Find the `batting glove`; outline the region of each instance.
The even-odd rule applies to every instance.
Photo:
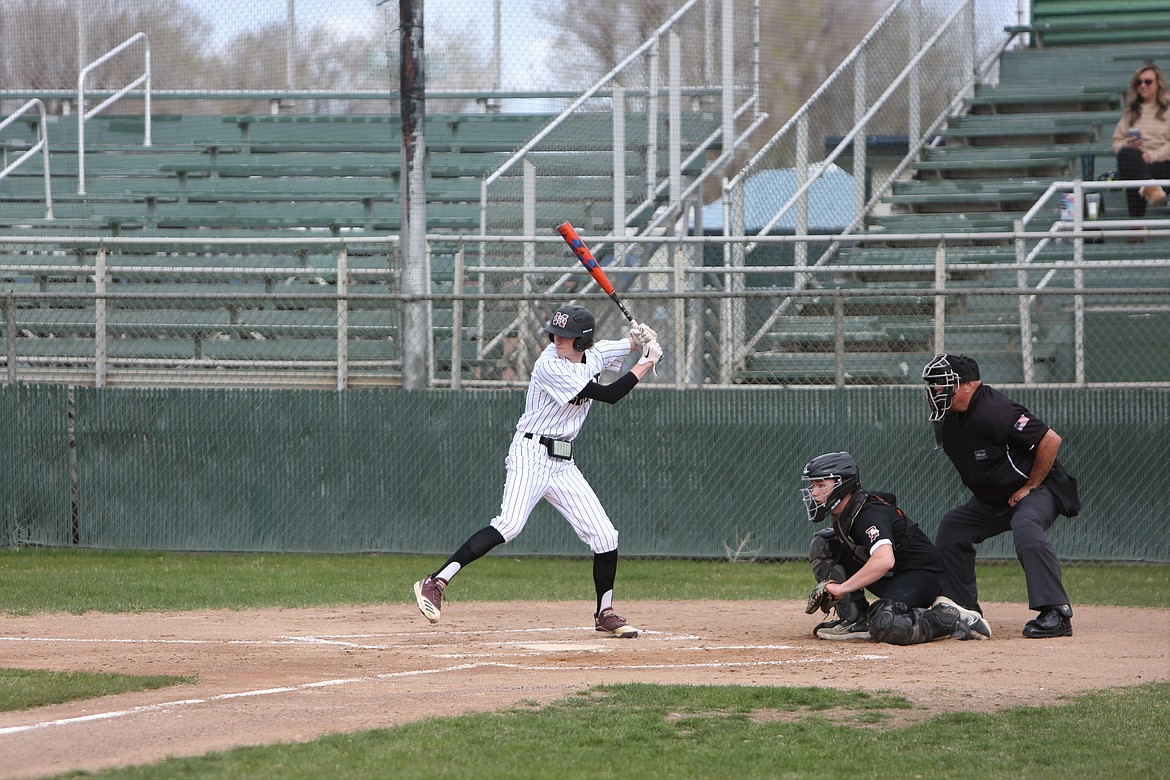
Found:
[[[663,351],[657,339],[652,339],[643,346],[643,353],[641,357],[638,361],[638,364],[650,363],[656,376],[656,365],[663,355]]]
[[[634,323],[629,332],[629,336],[640,348],[644,348],[648,343],[657,339],[657,333],[645,323]]]

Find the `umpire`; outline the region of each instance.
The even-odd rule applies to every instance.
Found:
[[[1081,509],[1076,482],[1056,459],[1062,438],[1029,410],[980,380],[979,366],[974,359],[963,355],[936,354],[922,370],[937,440],[973,497],[944,513],[935,540],[945,566],[943,594],[965,608],[979,611],[974,545],[1010,530],[1013,534],[1016,555],[1024,571],[1030,607],[1040,615],[1024,624],[1023,637],[1034,638],[1072,636],[1072,610],[1062,582],[1060,560],[1045,534],[1058,515],[1075,516]]]

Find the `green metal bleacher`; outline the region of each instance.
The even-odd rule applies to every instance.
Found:
[[[1170,18],[1163,0],[1035,0],[1031,0],[1031,23],[1006,27],[1011,33],[1027,33],[1030,37],[1030,45],[1037,48],[1089,45],[1112,45],[1137,42],[1164,42],[1170,39]]]
[[[915,290],[933,288],[935,246],[918,242],[882,242],[882,235],[949,233],[969,234],[971,240],[947,242],[947,263],[991,264],[1016,261],[1013,242],[983,238],[980,234],[1008,232],[1054,181],[1090,180],[1116,166],[1109,139],[1120,116],[1121,99],[1131,74],[1145,61],[1166,59],[1170,52],[1169,33],[1153,43],[1125,43],[1126,37],[1088,45],[1009,49],[1000,58],[998,84],[979,87],[941,133],[942,142],[926,149],[906,180],[897,182],[883,200],[886,207],[868,217],[861,244],[844,247],[832,262],[841,266],[915,264],[918,273],[841,272],[818,276],[815,287],[825,288],[820,303],[800,305],[798,313],[778,318],[760,342],[761,354],[750,358],[739,378],[741,382],[832,383],[840,379],[831,309],[832,291],[889,289],[891,297],[857,297],[845,308],[844,367],[849,383],[904,382],[896,369],[908,351],[928,353],[933,343],[932,298],[915,298]],[[954,270],[949,274],[945,334],[947,348],[980,355],[985,377],[995,383],[1023,381],[1018,296],[963,296],[963,289],[997,284],[1010,289],[1017,284],[1016,271]],[[1037,307],[1032,324],[1035,375],[1044,380],[1071,381],[1073,375],[1070,315],[1071,302],[1054,299]],[[1102,262],[1103,272],[1085,274],[1086,286],[1168,286],[1164,274],[1152,278],[1148,271],[1103,270],[1110,259],[1167,259],[1170,246],[1159,240],[1130,244],[1118,237],[1106,243],[1085,242],[1082,255],[1088,262]],[[1112,327],[1125,333],[1117,318],[1166,320],[1166,315],[1146,312],[1140,299],[1122,297],[1118,300],[1093,298],[1087,339],[1099,338]],[[1164,379],[1152,366],[1113,368],[1125,350],[1094,347],[1087,356],[1089,382]],[[1037,262],[1072,261],[1073,243],[1052,241],[1035,257]],[[1060,220],[1060,199],[1051,197],[1030,229],[1043,231]],[[1125,217],[1124,192],[1114,189],[1103,194],[1105,216]],[[925,327],[906,327],[916,311]],[[1071,283],[1071,271],[1056,275],[1054,282]],[[1150,210],[1150,216],[1170,217],[1170,211]],[[1044,272],[1033,272],[1028,283],[1038,283]]]
[[[155,267],[111,282],[110,291],[158,297],[165,308],[152,309],[142,297],[119,309],[112,303],[105,323],[111,361],[329,361],[337,356],[335,300],[310,297],[336,276],[336,253],[314,258],[304,251],[265,244],[265,237],[320,235],[395,235],[401,231],[400,120],[396,115],[220,115],[154,114],[151,118],[152,146],[144,147],[145,119],[138,115],[100,115],[86,122],[85,193],[80,195],[76,115],[49,116],[54,219],[47,219],[42,168],[26,164],[0,182],[0,263],[21,267],[0,277],[0,291],[92,295],[92,259],[74,269],[39,272],[29,266],[61,267],[71,237],[130,236],[161,241],[111,253],[108,265]],[[428,233],[479,233],[484,215],[486,229],[514,233],[521,222],[524,189],[519,167],[492,185],[490,209],[480,212],[481,182],[546,125],[553,114],[434,114],[426,116],[426,187]],[[613,165],[611,117],[599,112],[569,119],[526,157],[544,173],[537,183],[536,221],[550,227],[566,220],[601,231],[612,228]],[[93,360],[95,311],[93,300],[42,298],[16,308],[17,359]],[[400,359],[395,312],[384,304],[351,303],[348,318],[348,359],[392,364]],[[351,281],[350,291],[399,289],[385,246],[368,256],[350,246],[348,268],[376,269],[380,274]],[[256,242],[224,254],[171,260],[166,238],[256,238]],[[0,141],[5,159],[29,148],[40,136],[36,117],[7,126]],[[455,243],[435,243],[431,260],[434,292],[452,290]],[[437,370],[451,370],[450,309],[434,306]],[[460,338],[463,364],[489,374],[504,351],[498,346],[485,354],[474,339]],[[646,159],[632,153],[625,163],[630,204],[646,196]],[[683,148],[688,152],[717,126],[704,114],[691,123]],[[188,269],[192,262],[205,269],[218,265],[282,269],[282,274],[226,274]],[[4,236],[62,237],[60,245],[12,245]],[[277,291],[310,296],[277,310],[263,295]],[[563,268],[565,254],[540,247],[537,262]],[[627,117],[629,134],[645,128],[645,117]],[[229,291],[240,299],[210,303],[208,297]],[[701,160],[683,171],[692,175],[703,169]],[[659,176],[667,157],[659,155]]]

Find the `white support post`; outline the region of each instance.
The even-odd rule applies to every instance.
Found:
[[[858,60],[853,69],[854,78],[853,87],[853,123],[857,131],[853,139],[853,216],[860,215],[864,210],[866,201],[865,192],[865,185],[867,162],[867,129],[865,119],[867,112],[867,84],[868,46],[860,51]]]
[[[1029,295],[1019,295],[1018,310],[1020,337],[1021,363],[1023,382],[1030,385],[1034,380],[1034,367],[1032,349],[1032,333]],[[1015,245],[1016,262],[1021,266],[1017,272],[1017,288],[1026,289],[1030,287],[1027,276],[1027,271],[1022,267],[1026,259],[1026,246],[1023,238],[1015,238]],[[1017,235],[1023,232],[1023,220],[1014,220],[1014,229]]]
[[[669,35],[669,94],[668,98],[669,108],[669,188],[671,205],[681,211],[682,207],[681,140],[682,65],[681,56],[681,37],[673,30]]]
[[[908,81],[907,130],[908,143],[912,145],[921,137],[921,112],[922,108],[921,65],[915,65],[909,75]],[[921,50],[921,21],[922,17],[921,0],[914,0],[914,5],[911,11],[909,23],[908,57],[912,59]]]
[[[624,266],[626,247],[620,240],[626,235],[625,225],[626,187],[626,104],[624,87],[615,82],[613,86],[612,100],[613,114],[613,211],[614,263]]]
[[[801,115],[797,125],[795,176],[797,189],[801,190],[810,178],[810,131],[808,113],[806,112]],[[795,223],[794,236],[808,236],[808,191],[804,191],[795,204]],[[794,266],[800,269],[808,266],[808,241],[798,241],[794,245]],[[796,274],[794,278],[794,289],[803,289],[808,286],[810,279],[809,274]]]
[[[724,170],[730,173],[734,168],[735,115],[734,50],[735,17],[733,0],[723,0],[721,16],[722,26],[721,102],[722,116],[722,147],[725,152],[731,152]]]
[[[460,243],[454,262],[454,272],[453,291],[456,296],[452,304],[452,331],[451,336],[452,342],[450,389],[459,389],[461,382],[463,300],[459,297],[464,291],[465,245]]]
[[[719,303],[720,315],[719,362],[719,384],[728,384],[732,376],[736,347],[732,339],[734,328],[733,300],[728,296],[724,296]],[[724,243],[722,249],[723,265],[729,268],[734,264],[734,255],[738,244]],[[729,221],[732,211],[725,197],[723,204],[723,216],[724,234],[727,235],[730,229]],[[732,281],[735,275],[726,271],[723,275],[724,290],[731,291]],[[725,176],[721,182],[725,193],[727,189],[728,180]]]
[[[657,38],[651,46],[648,67],[648,86],[649,96],[647,108],[646,177],[646,201],[653,201],[657,184],[657,169],[659,106],[659,86],[660,52],[659,43]]]
[[[675,294],[674,307],[674,342],[675,388],[683,388],[691,374],[694,359],[686,350],[686,329],[688,322],[686,315],[686,302],[682,295],[686,288],[686,254],[683,247],[678,242],[670,241],[668,250],[673,269],[672,287]]]
[[[934,353],[940,353],[945,352],[945,306],[946,298],[945,294],[936,294],[934,302]],[[944,290],[946,286],[946,250],[945,241],[940,241],[936,248],[935,259],[935,286],[937,290]]]
[[[95,387],[105,387],[108,355],[107,332],[106,271],[107,250],[104,245],[98,248],[95,267]]]
[[[1074,347],[1075,381],[1077,385],[1084,386],[1086,380],[1084,354],[1085,302],[1084,296],[1079,294],[1074,297]],[[1074,199],[1075,203],[1073,227],[1076,232],[1080,234],[1084,227],[1084,215],[1085,193],[1082,180],[1078,177],[1074,182]],[[1076,266],[1074,273],[1074,287],[1078,290],[1084,290],[1084,240],[1083,235],[1076,235],[1073,258]]]
[[[723,185],[726,195],[724,201],[724,235],[743,239],[746,231],[745,202],[744,184],[739,184],[728,190],[728,183],[725,178]],[[746,325],[744,316],[740,316],[729,339],[725,338],[725,343],[733,344],[732,361],[728,370],[728,382],[734,370],[744,361]],[[746,251],[743,241],[724,244],[725,263],[730,253],[730,266],[741,270],[745,265]],[[740,280],[738,290],[746,287],[742,274],[737,274]]]
[[[339,252],[337,260],[337,291],[338,295],[337,310],[337,391],[344,391],[348,383],[348,302],[347,298],[349,278],[346,246],[343,244]]]
[[[535,306],[531,300],[533,289],[532,276],[530,272],[536,268],[536,243],[530,239],[536,234],[536,186],[537,180],[536,167],[526,158],[523,163],[523,233],[525,240],[523,246],[523,266],[525,270],[522,282],[524,300],[520,302],[518,314],[521,325],[519,332],[522,343],[527,342],[529,330],[523,327],[537,320]],[[520,348],[517,352],[518,359],[516,370],[519,376],[526,381],[529,377],[530,368],[521,357],[526,351]]]
[[[16,326],[14,296],[10,288],[5,297],[6,344],[7,356],[7,386],[15,386],[17,379]]]

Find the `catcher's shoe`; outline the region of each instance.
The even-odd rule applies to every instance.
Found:
[[[629,625],[625,619],[614,612],[612,608],[607,608],[595,615],[595,631],[611,634],[619,638],[633,638],[638,636],[639,630]]]
[[[444,590],[448,583],[444,580],[430,575],[414,584],[413,588],[418,608],[424,617],[431,623],[438,623],[440,619],[441,605]]]
[[[989,623],[980,612],[962,607],[946,596],[938,596],[932,604],[932,607],[942,606],[953,608],[958,614],[960,620],[967,629],[963,638],[979,640],[990,639],[992,634]]]
[[[1047,638],[1072,636],[1073,632],[1071,624],[1072,609],[1067,605],[1063,605],[1059,607],[1048,607],[1043,609],[1037,617],[1027,622],[1023,629],[1023,636],[1029,638]]]
[[[861,621],[853,622],[839,619],[820,623],[814,628],[813,633],[817,638],[829,640],[872,640],[867,621]]]

